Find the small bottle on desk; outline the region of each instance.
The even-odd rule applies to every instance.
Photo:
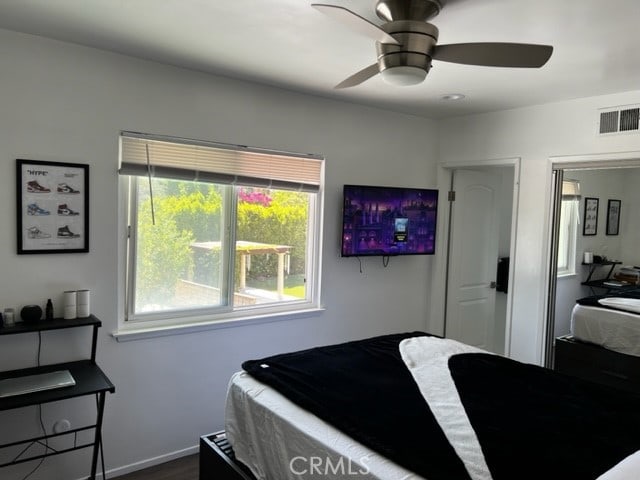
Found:
[[[53,307],[51,299],[48,299],[46,304],[45,313],[45,319],[48,320],[52,320],[54,317]]]

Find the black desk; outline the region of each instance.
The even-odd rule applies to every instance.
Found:
[[[96,476],[98,454],[101,447],[101,433],[106,393],[115,393],[115,387],[95,362],[97,331],[102,322],[92,315],[85,318],[70,320],[59,319],[49,320],[0,328],[0,336],[81,327],[93,327],[91,354],[89,359],[57,364],[53,364],[0,372],[0,379],[12,378],[68,369],[76,382],[75,386],[65,387],[8,397],[0,398],[0,411],[8,410],[63,400],[88,395],[96,395],[97,412],[95,424],[69,430],[64,432],[51,434],[0,445],[0,449],[33,443],[67,435],[74,435],[79,432],[94,429],[95,433],[93,442],[78,444],[74,443],[72,447],[56,451],[49,446],[43,454],[22,457],[6,463],[0,464],[0,468],[67,452],[92,447],[93,451],[90,479],[94,480]]]
[[[594,288],[598,288],[606,290],[605,294],[611,291],[619,291],[629,287],[637,288],[637,285],[627,284],[629,285],[607,285],[607,282],[612,282],[611,276],[616,265],[623,264],[619,261],[602,261],[602,262],[587,264],[583,264],[589,266],[589,273],[586,280],[580,284],[590,287],[592,295],[596,295]],[[603,279],[592,280],[592,276],[599,267],[610,267]]]

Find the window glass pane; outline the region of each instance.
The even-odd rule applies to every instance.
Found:
[[[160,312],[188,308],[214,307],[226,304],[222,279],[223,266],[221,245],[224,201],[224,186],[206,183],[160,179],[153,179],[152,184],[155,225],[152,218],[151,199],[148,180],[140,179],[137,183],[137,211],[135,273],[135,313]]]
[[[280,190],[246,187],[237,188],[237,212],[234,307],[246,307],[263,304],[289,302],[307,299],[306,271],[310,197],[315,194]]]
[[[575,264],[577,231],[577,200],[572,199],[570,200],[562,200],[559,229],[558,248],[558,275],[567,275],[575,273]]]

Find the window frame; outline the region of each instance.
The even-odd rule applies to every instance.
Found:
[[[173,330],[193,326],[226,326],[247,321],[283,319],[323,310],[321,303],[321,278],[324,190],[324,160],[322,160],[319,187],[316,192],[307,192],[309,200],[307,224],[307,240],[305,262],[305,298],[286,302],[234,307],[233,302],[234,289],[235,239],[237,216],[237,191],[243,185],[224,185],[223,212],[221,230],[223,234],[222,238],[224,289],[221,293],[226,299],[226,304],[219,306],[173,310],[149,313],[135,313],[135,292],[137,277],[136,269],[138,192],[137,187],[140,182],[148,181],[147,177],[123,175],[121,186],[122,215],[125,240],[124,250],[125,254],[124,271],[123,308],[124,312],[114,337],[125,336],[130,333],[161,331],[168,333]],[[181,177],[175,180],[185,181]]]

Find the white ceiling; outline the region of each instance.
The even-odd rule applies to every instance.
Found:
[[[311,7],[311,0],[0,0],[0,28],[43,36],[185,67],[259,82],[322,96],[435,118],[506,109],[582,97],[640,89],[640,47],[638,37],[640,18],[640,0],[449,0],[439,15],[431,21],[440,29],[439,44],[494,41],[549,44],[554,46],[554,54],[542,69],[505,69],[436,62],[424,83],[410,87],[395,87],[385,84],[379,76],[351,89],[334,90],[332,86],[376,60],[374,42],[353,32]],[[350,9],[373,22],[382,23],[374,13],[375,0],[323,0]],[[467,98],[456,102],[441,100],[442,95],[462,92]]]

